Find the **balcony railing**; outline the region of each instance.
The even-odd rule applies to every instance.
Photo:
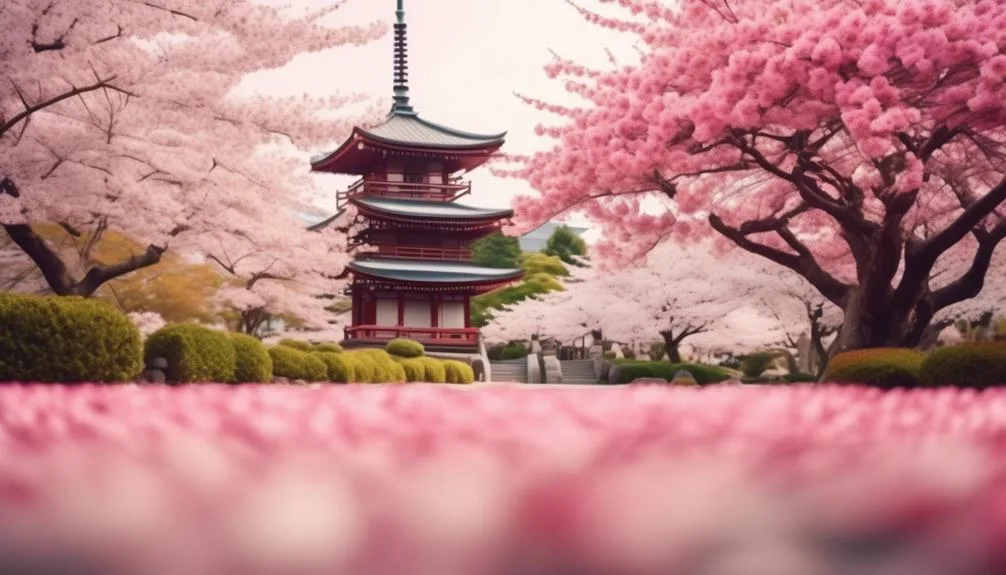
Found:
[[[359,255],[364,256],[377,256],[387,258],[403,258],[424,260],[471,261],[471,249],[465,249],[403,246],[395,245],[377,245]]]
[[[467,346],[478,345],[479,328],[447,328],[361,325],[345,328],[345,340],[361,340],[384,341],[399,338],[406,338],[413,339],[425,344]]]
[[[457,180],[442,184],[426,183],[394,182],[379,180],[372,180],[360,179],[346,190],[337,194],[337,203],[340,210],[349,199],[363,195],[372,195],[396,199],[420,199],[428,201],[451,202],[471,192],[471,183]]]

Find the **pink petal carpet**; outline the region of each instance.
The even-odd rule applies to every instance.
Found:
[[[435,385],[381,386],[54,386],[0,385],[0,573],[79,575],[205,575],[995,575],[1006,571],[1006,393],[942,390],[891,392],[832,386],[671,388],[667,386],[567,389],[490,386],[465,390]]]

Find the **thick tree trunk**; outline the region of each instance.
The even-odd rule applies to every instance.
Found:
[[[660,332],[665,344],[666,352],[670,363],[673,364],[681,363],[682,360],[679,349],[680,344],[687,335],[681,335],[683,334],[687,334],[687,332],[683,332],[676,335],[670,330],[665,330]]]
[[[90,268],[82,279],[78,280],[72,276],[62,258],[48,246],[44,239],[37,235],[29,224],[3,224],[3,228],[14,243],[26,253],[39,268],[51,289],[57,295],[90,297],[105,283],[139,269],[153,265],[159,262],[166,248],[149,245],[144,253],[133,256],[119,263],[108,265],[96,265]]]

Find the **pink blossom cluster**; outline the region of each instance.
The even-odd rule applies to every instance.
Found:
[[[914,207],[902,227],[902,237],[938,232],[964,209],[947,185],[951,178],[964,183],[976,199],[1003,178],[998,160],[986,161],[981,152],[1003,145],[1002,127],[1006,121],[1006,6],[999,1],[917,0],[801,0],[781,3],[773,0],[597,0],[602,4],[617,4],[631,13],[620,20],[578,8],[590,22],[638,37],[643,42],[639,64],[591,72],[576,63],[556,58],[546,69],[589,103],[573,111],[554,110],[564,122],[539,131],[557,139],[556,147],[532,156],[507,173],[526,179],[541,195],[522,198],[515,204],[520,227],[529,229],[568,210],[583,210],[606,229],[600,254],[629,261],[660,238],[713,234],[706,222],[712,212],[732,226],[792,210],[803,200],[791,180],[775,176],[767,166],[792,174],[796,155],[788,139],[805,131],[809,141],[825,142],[810,154],[831,171],[815,179],[825,194],[839,203],[846,200],[829,182],[853,180],[866,198],[853,202],[872,222],[882,221],[887,197],[913,193]],[[814,236],[820,229],[839,229],[835,219],[814,208],[791,217],[790,227],[819,256],[841,238]],[[667,197],[654,174],[673,184],[674,202],[657,207],[639,200]],[[762,164],[739,144],[739,134],[766,161]],[[768,240],[770,247],[788,250],[779,240]],[[942,144],[940,134],[955,135]]]
[[[563,389],[493,384],[460,390],[438,386],[195,386],[179,388],[128,386],[39,386],[11,384],[0,389],[0,572],[139,574],[415,574],[419,575],[540,574],[837,575],[871,573],[898,575],[991,575],[1006,570],[1006,393],[935,390],[898,393],[824,386],[757,389],[728,385],[696,390],[659,386]]]

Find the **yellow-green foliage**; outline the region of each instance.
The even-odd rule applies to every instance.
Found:
[[[447,379],[446,371],[442,361],[429,357],[416,358],[422,363],[424,370],[424,374],[423,381],[430,383],[446,383]]]
[[[328,369],[327,364],[314,353],[306,353],[304,377],[302,379],[309,382],[316,382],[327,381],[328,377]]]
[[[402,366],[405,376],[405,381],[410,382],[423,382],[425,377],[425,367],[420,358],[396,358],[398,363]]]
[[[0,294],[0,381],[73,382],[105,382],[131,380],[142,370],[142,347],[140,334],[129,318],[104,302],[67,297],[47,297]]]
[[[210,382],[230,382],[234,380],[237,362],[235,348],[228,333],[210,329],[196,324],[175,324],[163,328],[150,335],[145,342],[144,358],[147,363],[156,358],[164,358],[168,361],[167,381],[175,383]]]
[[[231,333],[230,338],[236,354],[235,374],[233,379],[234,383],[255,383],[271,381],[273,376],[273,367],[272,360],[265,345],[256,338],[245,334]]]
[[[540,252],[526,252],[521,255],[520,260],[521,268],[527,276],[539,273],[544,273],[553,276],[569,276],[570,274],[565,265],[559,257],[547,255]]]
[[[361,354],[361,350],[346,352],[346,355],[353,362],[355,377],[354,381],[358,383],[374,383],[378,381],[379,377],[379,368],[375,359],[366,354]]]
[[[941,348],[934,351],[922,362],[922,382],[928,386],[951,386],[983,389],[989,387],[1006,385],[1006,342],[981,342]]]
[[[322,342],[312,346],[311,351],[318,352],[326,352],[339,353],[343,352],[343,348],[339,344],[331,342]]]
[[[284,339],[277,343],[278,345],[287,347],[301,351],[307,352],[312,350],[312,345],[306,341],[302,341],[290,339]]]
[[[301,379],[306,380],[308,373],[307,360],[308,354],[302,351],[289,347],[281,345],[269,347],[268,351],[273,363],[273,372],[275,377],[281,377],[291,380]]]
[[[424,346],[419,342],[411,339],[401,338],[390,340],[385,347],[386,352],[393,356],[404,358],[413,358],[423,356],[425,352]]]
[[[327,370],[327,380],[340,383],[350,383],[355,381],[355,373],[353,359],[347,354],[331,352],[313,352],[313,355],[325,363]]]
[[[405,374],[400,365],[396,362],[392,356],[382,349],[365,349],[353,352],[371,360],[375,366],[375,373],[368,381],[372,383],[382,383],[405,382]]]
[[[874,348],[851,351],[838,354],[829,361],[824,378],[825,381],[843,383],[858,383],[887,389],[894,388],[911,388],[920,386],[922,365],[925,355],[912,349],[894,348]]]
[[[442,362],[445,369],[446,382],[456,384],[469,384],[474,383],[475,377],[474,371],[468,364],[455,360],[445,360]]]
[[[524,282],[535,287],[533,293],[544,293],[552,291],[561,291],[564,289],[561,283],[553,276],[547,273],[540,272],[525,276]]]

